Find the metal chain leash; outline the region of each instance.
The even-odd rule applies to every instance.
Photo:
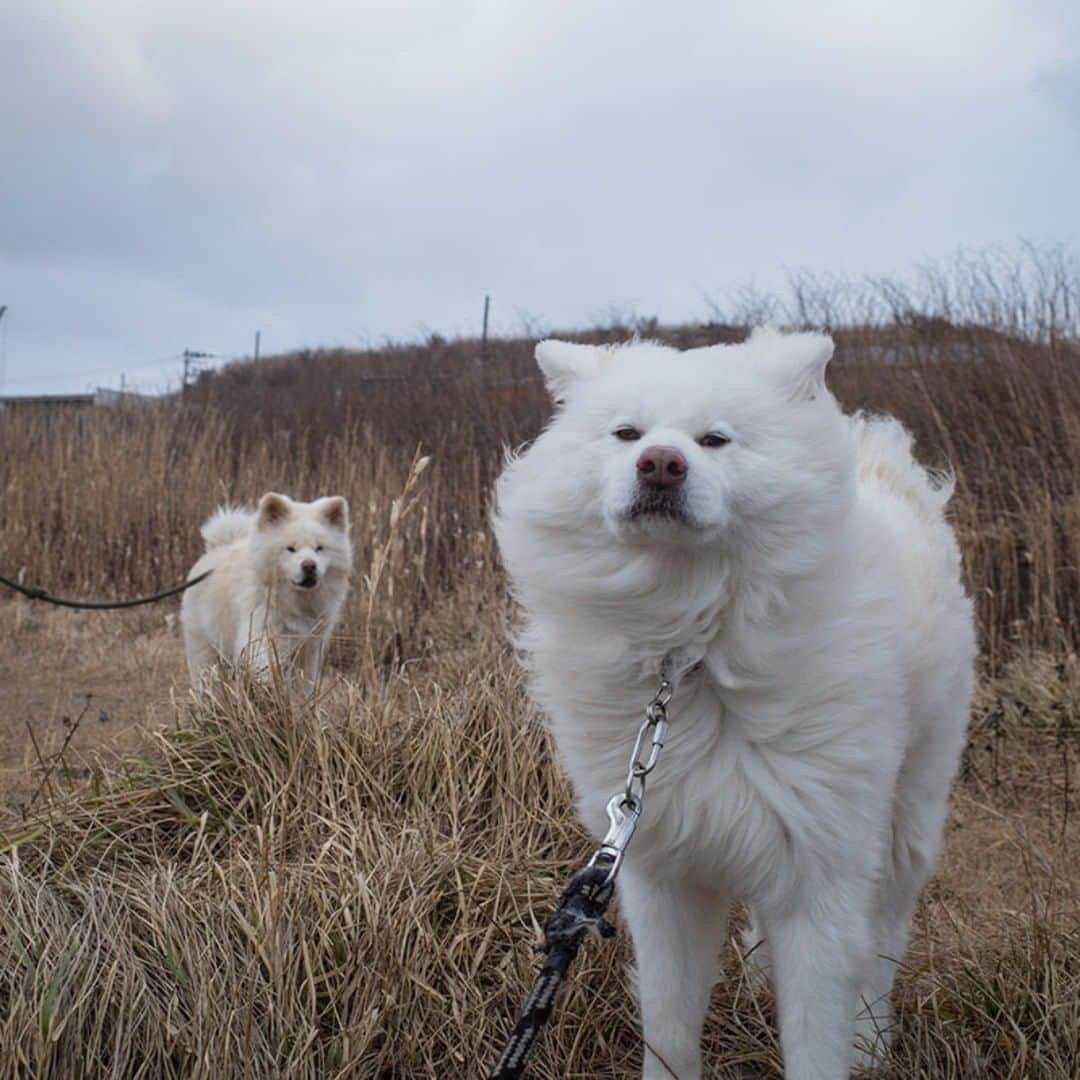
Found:
[[[606,939],[614,934],[614,928],[603,918],[614,893],[615,880],[642,814],[647,779],[659,762],[668,733],[667,707],[673,697],[674,653],[669,653],[662,660],[657,690],[645,710],[645,718],[637,733],[623,789],[615,793],[606,805],[610,828],[586,865],[571,878],[556,909],[544,926],[544,962],[503,1051],[487,1080],[519,1080],[536,1043],[553,1012],[560,991],[581,944],[591,933]]]

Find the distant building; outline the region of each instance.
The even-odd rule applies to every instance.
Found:
[[[93,407],[102,407],[113,408],[139,406],[148,404],[157,399],[148,395],[100,387],[92,392],[73,394],[53,394],[0,396],[0,410],[51,409],[61,409],[66,410]]]
[[[156,400],[155,396],[130,391],[105,388],[98,387],[94,392],[92,405],[104,407],[119,407],[147,405]]]

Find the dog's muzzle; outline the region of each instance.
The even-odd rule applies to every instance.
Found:
[[[640,483],[625,516],[631,521],[652,518],[683,522],[688,520],[682,490],[678,487],[658,487]]]

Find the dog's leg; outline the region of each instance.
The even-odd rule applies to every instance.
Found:
[[[755,989],[764,989],[771,978],[771,963],[768,946],[764,938],[764,932],[757,914],[751,908],[749,925],[740,933],[740,949],[750,985]]]
[[[962,744],[967,710],[952,723],[936,725],[909,753],[898,778],[892,830],[892,843],[876,907],[874,925],[874,953],[860,997],[856,1031],[856,1065],[868,1070],[882,1064],[895,1038],[895,1020],[890,998],[895,975],[908,943],[910,918],[921,890],[932,873],[941,842],[952,775]]]
[[[700,1042],[710,991],[719,974],[719,955],[728,916],[728,899],[684,882],[659,880],[646,868],[628,862],[618,883],[621,909],[629,925],[634,944],[645,1045],[643,1080],[698,1080],[701,1076]]]
[[[245,636],[238,640],[237,654],[239,662],[247,666],[257,680],[265,682],[269,678],[273,654],[268,636],[263,631],[256,634],[252,633],[249,637]]]
[[[873,926],[873,953],[867,969],[865,982],[859,996],[855,1030],[855,1067],[859,1070],[871,1070],[883,1064],[895,1037],[895,1019],[891,1001],[891,992],[896,971],[906,949],[910,916],[923,880],[897,867],[889,870],[882,884]]]
[[[198,695],[202,692],[204,677],[207,671],[218,659],[218,653],[209,640],[201,632],[185,626],[184,631],[185,648],[192,688]]]
[[[266,609],[264,604],[246,617],[237,629],[231,658],[237,667],[247,667],[257,678],[264,665],[268,667],[269,658],[264,621]]]
[[[321,669],[323,652],[323,639],[313,635],[304,641],[300,647],[296,659],[303,672],[306,697],[310,699],[314,695]]]
[[[855,1033],[855,1064],[858,1069],[871,1070],[883,1064],[895,1037],[895,1018],[891,1002],[891,993],[896,972],[907,947],[910,917],[919,893],[929,873],[934,859],[915,835],[922,831],[919,821],[931,807],[907,807],[902,797],[898,797],[894,821],[892,825],[893,843],[884,878],[880,886],[873,923],[873,951],[859,999]]]
[[[778,909],[759,909],[767,937],[778,1010],[786,1080],[847,1080],[853,1061],[853,1043],[857,1000],[871,950],[870,909],[873,902],[872,887],[835,879],[827,882],[823,878],[813,894]]]

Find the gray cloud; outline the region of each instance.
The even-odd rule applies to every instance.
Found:
[[[1076,243],[1080,159],[1076,60],[1080,14],[1068,3],[963,0],[905,5],[677,2],[660,7],[645,0],[362,3],[53,3],[15,0],[0,12],[0,207],[0,302],[10,305],[5,390],[62,389],[119,375],[157,385],[184,345],[230,354],[245,351],[257,326],[269,348],[411,336],[421,324],[448,332],[473,329],[486,291],[505,329],[524,311],[548,326],[578,325],[614,304],[671,320],[703,314],[703,292],[721,293],[742,280],[776,283],[785,265],[849,272],[902,269],[923,258],[1018,237]]]

